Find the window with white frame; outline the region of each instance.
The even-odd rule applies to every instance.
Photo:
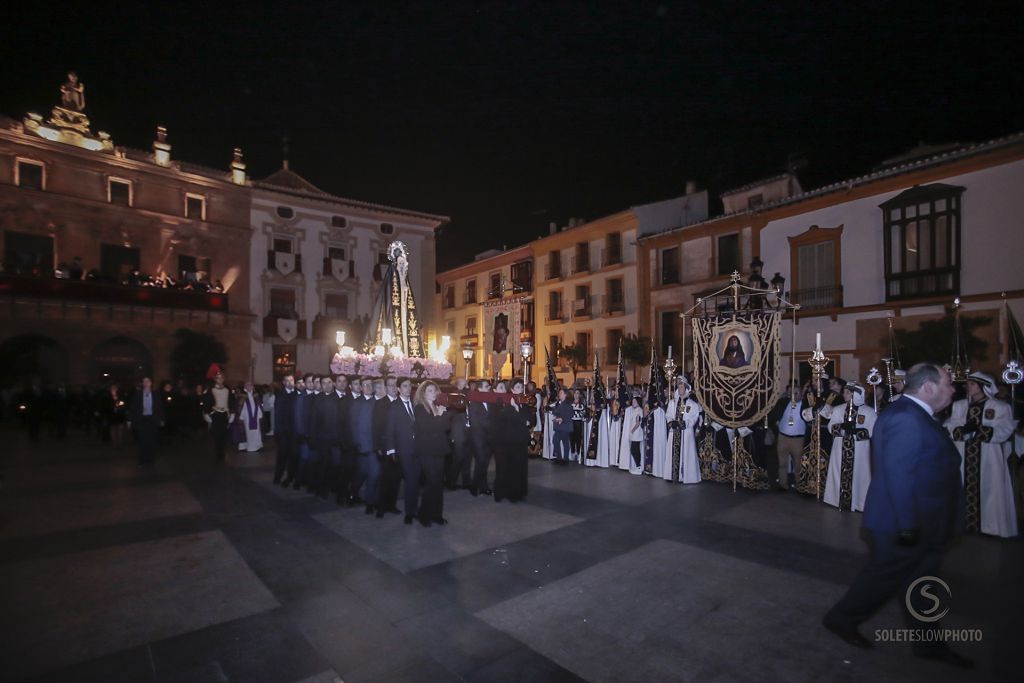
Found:
[[[206,198],[202,195],[191,193],[186,193],[185,200],[185,217],[190,219],[204,221],[206,220]]]
[[[45,190],[45,168],[44,163],[29,159],[19,158],[16,161],[15,172],[15,180],[17,185],[22,188],[34,190]]]
[[[132,181],[125,179],[113,177],[108,178],[107,191],[107,203],[124,206],[132,207],[133,199],[133,185]]]

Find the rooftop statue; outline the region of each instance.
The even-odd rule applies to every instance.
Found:
[[[69,72],[65,83],[61,85],[61,106],[66,109],[77,112],[83,112],[85,108],[85,104],[84,85],[78,81],[77,73]]]

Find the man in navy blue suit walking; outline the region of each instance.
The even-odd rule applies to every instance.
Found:
[[[915,616],[933,614],[934,600],[922,586],[939,571],[946,544],[963,529],[964,503],[959,454],[945,429],[933,416],[950,405],[954,391],[948,371],[930,363],[918,363],[907,372],[904,399],[890,405],[877,420],[871,442],[872,479],[866,498],[863,526],[868,531],[871,554],[867,565],[853,582],[844,597],[824,616],[823,626],[853,646],[868,648],[873,645],[856,628],[895,596],[903,608],[908,628],[914,631],[912,640],[914,656],[941,661],[960,667],[973,667],[973,661],[953,651],[937,638],[938,620],[928,621]]]

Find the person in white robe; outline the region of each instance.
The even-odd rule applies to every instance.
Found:
[[[865,404],[865,389],[857,383],[848,382],[843,389],[843,397],[845,402],[832,410],[828,427],[834,438],[830,455],[823,499],[825,503],[846,511],[863,511],[871,478],[870,463],[870,440],[876,418],[875,409]]]
[[[639,397],[633,397],[630,402],[630,406],[626,408],[622,428],[623,433],[620,439],[620,444],[618,462],[619,469],[628,471],[632,474],[639,475],[643,473],[643,453],[642,449],[644,436],[643,415]]]
[[[597,458],[593,461],[588,461],[588,464],[605,468],[612,466],[618,466],[619,455],[621,448],[622,429],[624,414],[617,399],[612,397],[608,404],[601,412],[598,428]]]
[[[695,431],[702,411],[700,405],[690,397],[691,387],[683,377],[666,411],[666,418],[668,425],[668,442],[666,447],[668,464],[663,475],[666,480],[692,484],[701,482],[700,467],[698,458]],[[674,423],[678,423],[678,428],[673,428]]]
[[[647,473],[659,478],[664,477],[665,469],[671,469],[671,463],[668,459],[667,441],[668,433],[665,410],[659,402],[648,414],[647,419],[653,421],[653,430],[652,453],[649,457],[646,451],[648,441],[644,440],[644,462],[651,461],[651,471]]]
[[[1016,427],[1009,404],[995,398],[997,390],[994,379],[985,373],[973,372],[967,378],[967,398],[954,402],[951,416],[945,424],[962,456],[961,465],[966,503],[965,529],[969,532],[978,532],[1004,537],[1015,537],[1018,532],[1017,518],[1011,480],[1006,461],[1010,451],[1008,442]]]
[[[239,449],[252,453],[261,450],[263,446],[262,433],[260,426],[262,415],[261,398],[255,394],[252,382],[246,382],[239,402],[237,419],[242,421],[242,425],[245,441],[239,443]]]
[[[262,401],[261,406],[263,414],[267,417],[268,423],[267,437],[274,436],[274,406],[276,397],[271,387],[266,387],[262,397]]]

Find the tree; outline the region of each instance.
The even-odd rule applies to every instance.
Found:
[[[228,354],[225,345],[212,336],[180,327],[174,334],[176,341],[175,345],[170,354],[170,361],[172,373],[175,379],[183,379],[188,383],[193,385],[203,382],[206,378],[207,371],[211,363],[216,363],[223,366],[228,361]]]
[[[564,347],[559,348],[557,353],[559,358],[563,360],[569,367],[573,375],[573,383],[575,385],[578,371],[587,365],[587,349],[574,343]]]
[[[650,337],[633,334],[628,334],[622,338],[622,350],[623,360],[626,365],[632,366],[633,374],[633,383],[637,384],[637,367],[650,364],[652,349],[652,341]],[[610,356],[617,359],[618,349],[613,349],[609,352],[614,355]]]
[[[896,340],[905,369],[916,363],[926,361],[943,364],[951,361],[955,331],[955,315],[949,314],[939,319],[923,321],[916,330],[896,330]],[[975,331],[990,325],[993,321],[991,317],[967,315],[962,313],[960,319],[964,345],[969,363],[975,369],[989,358],[987,352],[989,342],[975,335]]]

